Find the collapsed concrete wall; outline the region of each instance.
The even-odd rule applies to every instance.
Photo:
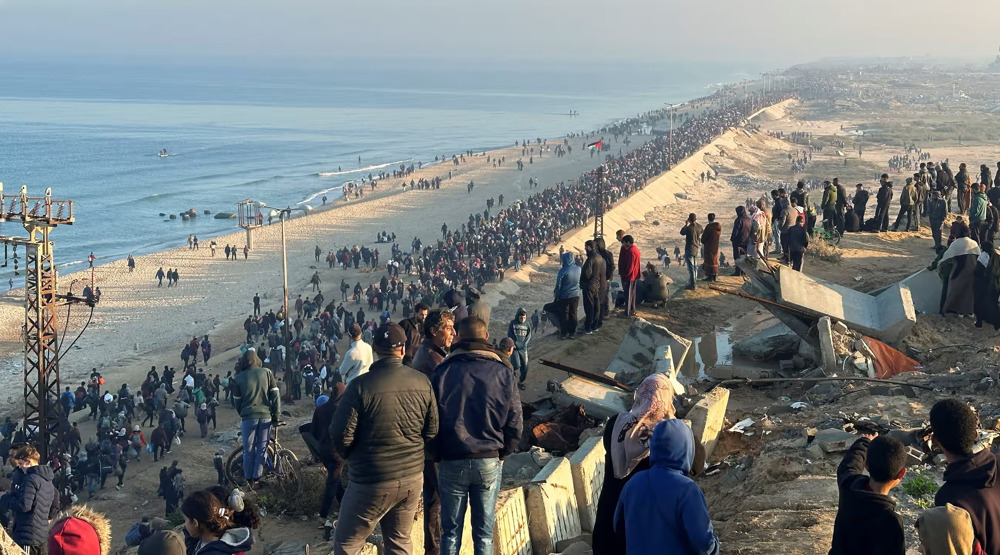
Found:
[[[889,288],[878,295],[874,296],[821,280],[787,268],[778,268],[778,303],[817,317],[824,316],[845,322],[850,328],[890,344],[897,344],[916,323],[916,316],[909,287],[902,285]]]
[[[584,532],[593,532],[596,521],[596,510],[604,480],[606,453],[601,436],[588,438],[570,458],[573,481],[580,517],[581,527]]]
[[[528,526],[533,553],[538,554],[547,554],[556,552],[556,544],[560,541],[580,536],[582,532],[579,511],[570,461],[564,457],[553,458],[526,488],[526,500],[528,512]]]

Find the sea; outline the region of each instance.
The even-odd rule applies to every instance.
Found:
[[[27,184],[29,195],[41,196],[50,187],[54,198],[74,200],[76,223],[53,231],[56,261],[62,272],[84,268],[92,251],[98,263],[185,245],[190,234],[202,241],[237,230],[235,220],[217,220],[202,213],[236,212],[236,202],[250,197],[273,207],[319,205],[323,194],[337,200],[343,183],[404,164],[433,163],[433,158],[512,145],[516,140],[553,139],[568,133],[586,131],[644,112],[712,93],[720,84],[755,77],[760,70],[747,63],[688,63],[532,62],[499,64],[441,60],[376,60],[302,64],[281,63],[72,60],[0,61],[0,181],[8,194]],[[0,235],[24,234],[17,223],[0,223]],[[188,221],[164,217],[194,208],[200,216]],[[0,268],[4,291],[13,267]]]

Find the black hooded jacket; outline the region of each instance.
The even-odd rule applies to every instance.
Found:
[[[888,496],[871,491],[868,487],[870,479],[864,475],[867,451],[871,441],[867,438],[859,438],[849,449],[838,469],[837,476],[839,495],[838,511],[835,522],[830,555],[904,555],[906,551],[902,522],[895,510],[895,501]]]
[[[935,495],[935,505],[940,506],[950,503],[966,510],[971,516],[975,537],[988,555],[1000,555],[1000,487],[997,483],[998,458],[987,449],[968,458],[948,464],[944,474],[945,483]]]
[[[12,511],[14,524],[11,536],[16,543],[23,546],[35,546],[44,544],[47,538],[50,508],[56,497],[56,490],[52,483],[54,474],[51,467],[36,464],[26,470],[16,469],[13,474],[11,491],[0,497],[0,509]]]

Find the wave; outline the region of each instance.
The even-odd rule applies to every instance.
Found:
[[[374,165],[356,169],[343,171],[323,172],[316,174],[320,177],[334,177],[340,175],[345,175],[379,169],[412,161],[414,159],[411,158],[377,165]]]

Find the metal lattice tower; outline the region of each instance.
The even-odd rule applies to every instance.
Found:
[[[597,168],[597,183],[594,190],[593,208],[595,217],[594,240],[604,236],[603,230],[604,206],[604,197],[605,167],[602,165]]]
[[[29,197],[23,185],[18,195],[5,195],[0,182],[0,222],[20,222],[28,233],[28,237],[21,237],[0,235],[0,243],[25,247],[26,267],[25,289],[26,293],[24,331],[25,340],[24,363],[24,428],[29,440],[35,443],[44,461],[48,458],[51,435],[61,428],[61,407],[57,401],[59,393],[59,343],[57,313],[60,299],[57,295],[57,274],[53,259],[53,245],[49,238],[50,230],[61,224],[70,224],[74,222],[72,201],[51,199],[51,189],[46,189],[45,197]],[[78,299],[61,297],[68,303]]]

